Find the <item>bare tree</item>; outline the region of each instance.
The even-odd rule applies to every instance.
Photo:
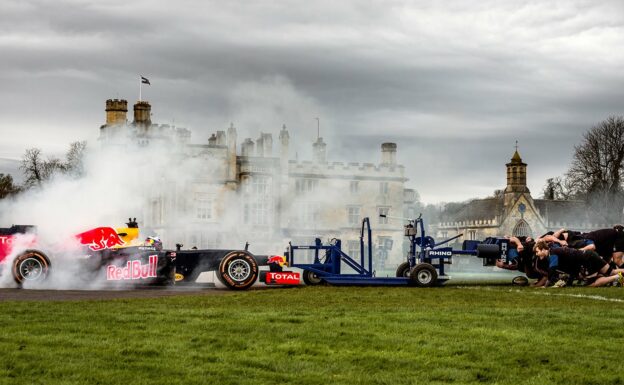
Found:
[[[30,148],[32,149],[27,149],[22,159],[20,169],[24,172],[25,180],[24,184],[26,187],[39,186],[45,180],[44,175],[44,167],[43,165],[44,161],[40,149],[36,148]]]
[[[620,221],[622,210],[624,206],[624,190],[622,185],[624,166],[624,118],[612,116],[592,128],[584,134],[582,143],[576,146],[572,163],[566,177],[566,182],[576,197],[585,199],[592,207],[614,222]]]
[[[48,180],[56,173],[61,173],[76,177],[82,176],[84,172],[83,161],[86,145],[85,141],[71,143],[64,161],[56,157],[49,157],[44,160],[41,150],[37,148],[27,149],[22,159],[22,163],[20,167],[24,173],[25,179],[24,187],[29,188],[35,186],[41,186],[42,183]]]
[[[542,191],[544,199],[553,200],[566,200],[575,199],[576,197],[572,187],[569,179],[560,177],[548,178]]]
[[[14,184],[12,176],[9,174],[4,174],[0,173],[0,199],[3,199],[12,195],[16,194],[20,191],[20,187]]]
[[[68,151],[66,154],[66,160],[64,166],[64,170],[66,174],[76,177],[81,177],[84,173],[84,168],[83,161],[86,149],[87,143],[86,141],[77,141],[71,143]]]

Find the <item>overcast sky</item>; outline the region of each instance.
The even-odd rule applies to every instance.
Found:
[[[563,174],[584,131],[611,115],[624,115],[624,2],[620,1],[430,1],[126,1],[47,1],[1,0],[0,11],[0,158],[19,158],[26,147],[40,147],[47,153],[62,152],[72,140],[96,141],[100,125],[105,122],[105,99],[124,98],[132,104],[138,99],[140,74],[150,79],[152,85],[143,88],[143,98],[152,104],[153,121],[192,128],[194,142],[205,142],[211,132],[236,124],[240,143],[247,135],[257,139],[260,131],[276,134],[285,122],[293,139],[293,152],[305,159],[316,136],[316,117],[320,118],[321,134],[328,143],[328,159],[340,161],[379,162],[381,142],[397,142],[399,161],[405,165],[409,183],[427,203],[484,197],[505,186],[505,169],[518,139],[522,158],[528,165],[528,183],[534,197],[539,196],[546,178]]]

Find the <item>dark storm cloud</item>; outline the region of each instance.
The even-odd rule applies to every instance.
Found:
[[[104,118],[104,100],[116,97],[137,100],[139,74],[149,77],[153,86],[143,88],[143,96],[153,104],[154,121],[179,124],[193,129],[194,140],[203,142],[212,130],[223,129],[233,121],[242,136],[257,137],[260,130],[276,133],[283,122],[291,129],[297,155],[305,154],[317,131],[314,117],[321,116],[321,132],[333,148],[330,158],[364,161],[377,160],[380,142],[395,141],[415,187],[427,201],[469,198],[502,187],[497,172],[512,154],[515,140],[520,140],[522,157],[529,163],[529,182],[534,193],[545,177],[565,172],[572,148],[585,130],[611,114],[623,114],[624,6],[618,1],[596,3],[588,1],[485,1],[478,4],[459,1],[264,2],[140,1],[8,1],[0,2],[0,82],[0,133],[12,133],[0,148],[5,155],[31,146],[48,147],[58,151],[75,139],[95,140]],[[445,188],[450,180],[463,187]],[[422,175],[423,164],[430,170]]]

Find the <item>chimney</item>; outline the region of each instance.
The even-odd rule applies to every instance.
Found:
[[[317,163],[325,163],[326,161],[326,145],[323,141],[322,137],[318,137],[316,142],[314,143],[313,144],[313,161]]]
[[[215,134],[213,133],[209,139],[208,138],[208,143],[209,147],[213,147],[216,146],[217,140],[217,138]]]
[[[225,146],[226,144],[226,136],[225,131],[217,131],[216,136],[216,145],[219,146]]]
[[[272,134],[270,133],[261,133],[262,140],[263,146],[263,152],[265,157],[271,157],[272,155]]]
[[[264,138],[262,132],[261,135],[256,141],[256,156],[260,157],[264,157]]]
[[[286,128],[286,125],[284,124],[281,131],[280,130],[279,138],[281,146],[280,151],[280,163],[281,171],[284,175],[288,173],[289,157],[289,133]]]
[[[228,160],[228,178],[230,183],[235,184],[237,179],[237,152],[236,154],[237,145],[236,147],[237,135],[236,129],[233,124],[232,122],[227,131],[227,138]],[[234,188],[236,187],[232,186]]]
[[[241,149],[241,155],[244,156],[249,157],[254,155],[254,143],[250,138],[246,138],[242,144]]]
[[[393,166],[397,165],[396,164],[396,151],[397,147],[396,143],[384,143],[381,145],[382,155],[382,165]]]

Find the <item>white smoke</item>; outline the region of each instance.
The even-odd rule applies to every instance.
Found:
[[[0,201],[0,226],[7,227],[12,224],[37,225],[38,247],[52,251],[68,266],[53,271],[46,285],[55,288],[85,287],[77,278],[74,261],[85,256],[68,252],[64,246],[75,241],[74,235],[99,226],[122,227],[126,218],[137,217],[143,238],[151,234],[162,237],[165,248],[173,249],[181,242],[185,247],[242,249],[247,241],[251,242],[250,251],[256,254],[282,254],[293,234],[280,232],[275,223],[281,223],[284,227],[304,230],[306,244],[319,235],[326,242],[332,237],[358,239],[360,223],[346,223],[346,207],[354,199],[348,195],[348,174],[340,181],[318,178],[318,186],[310,190],[298,190],[293,177],[285,184],[275,173],[280,168],[273,168],[268,188],[270,201],[263,214],[254,205],[256,186],[242,181],[238,187],[231,183],[224,146],[179,145],[172,139],[152,140],[148,145],[139,146],[126,140],[119,140],[123,145],[102,147],[91,142],[85,152],[84,175],[78,178],[57,174],[53,179],[10,200]],[[321,134],[328,145],[328,160],[331,164],[332,126],[315,100],[299,92],[287,78],[271,77],[261,81],[238,84],[229,95],[233,121],[238,129],[237,142],[238,150],[246,135],[256,139],[260,132],[270,132],[274,138],[272,156],[249,158],[249,166],[261,169],[280,161],[279,131],[285,123],[291,135],[288,158],[311,158],[312,141],[316,140],[317,117],[321,118]],[[204,213],[210,220],[198,221],[197,196],[205,196],[214,203],[210,212]],[[361,199],[366,200],[376,194],[377,184],[360,192]],[[373,231],[377,224],[376,208],[369,212],[362,211],[359,217],[370,216]],[[257,225],[245,219],[252,215],[267,215],[266,222],[261,220]],[[402,238],[394,238],[395,252],[401,248]],[[364,161],[378,163],[379,152]],[[325,172],[326,165],[314,170],[318,174]],[[280,195],[281,206],[277,207],[274,198]],[[343,164],[334,167],[347,170],[350,166]],[[399,195],[398,201],[402,201],[402,187]],[[343,241],[343,249],[347,250],[347,242]],[[399,211],[389,214],[403,216]]]

